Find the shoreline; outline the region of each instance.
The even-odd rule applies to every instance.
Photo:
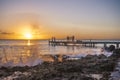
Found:
[[[42,80],[107,80],[109,79],[112,72],[114,72],[115,68],[116,68],[116,64],[118,64],[118,62],[117,61],[120,56],[120,49],[115,49],[117,50],[114,50],[112,55],[108,57],[102,54],[98,56],[94,55],[88,55],[85,57],[80,58],[82,59],[74,60],[66,60],[62,62],[44,62],[41,64],[34,66],[30,67],[26,66],[22,67],[18,67],[18,66],[10,68],[11,67],[1,67],[0,70],[0,74],[1,80],[9,80],[7,79],[14,80],[12,79],[19,80],[29,80],[33,79],[38,80],[44,79]]]
[[[101,51],[100,48],[98,48],[99,50],[96,50],[95,52],[93,51],[95,53],[91,54],[87,53],[89,54],[82,54],[84,53],[80,54],[82,53],[78,54],[71,54],[73,53],[69,54],[41,54],[40,56],[44,57],[42,58],[44,59],[40,58],[42,59],[38,58],[34,59],[33,61],[29,61],[25,63],[23,61],[21,57],[19,61],[20,62],[14,63],[14,61],[12,60],[7,61],[9,62],[5,62],[3,63],[1,62],[0,68],[3,67],[14,67],[18,66],[22,67],[29,66],[30,67],[35,66],[39,64],[42,64],[44,62],[61,62],[65,60],[78,60],[85,57],[89,55],[94,56],[105,55],[107,57],[111,56],[113,53],[111,52],[105,51],[107,50]],[[96,51],[97,51],[99,52],[96,53]]]

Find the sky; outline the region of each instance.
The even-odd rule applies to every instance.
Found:
[[[73,35],[78,39],[120,39],[120,0],[0,0],[0,39],[24,39],[28,38],[24,35],[29,34],[33,35],[32,36],[32,39],[48,39],[54,36],[57,38],[64,38],[67,36],[73,36]]]

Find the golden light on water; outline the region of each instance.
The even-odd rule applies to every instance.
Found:
[[[27,45],[30,46],[31,44],[30,40],[28,40]]]

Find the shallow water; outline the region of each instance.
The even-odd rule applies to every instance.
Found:
[[[48,45],[48,41],[44,40],[36,41],[30,40],[32,41],[28,40],[0,40],[0,66],[26,66],[24,65],[32,66],[36,65],[44,61],[53,61],[51,57],[49,56],[51,55],[60,54],[58,55],[63,55],[63,54],[67,55],[71,57],[75,57],[78,58],[82,56],[86,56],[88,54],[94,55],[95,53],[96,55],[103,54],[110,54],[104,51],[101,51],[101,49],[102,45],[96,45],[99,47],[93,48],[84,47],[78,46],[50,46]]]

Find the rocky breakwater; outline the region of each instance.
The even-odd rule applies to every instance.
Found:
[[[103,54],[99,55],[88,55],[85,57],[81,57],[80,59],[76,60],[65,60],[62,62],[44,62],[41,64],[31,67],[26,66],[24,67],[11,67],[13,68],[7,67],[1,67],[0,70],[0,80],[107,80],[111,79],[114,80],[113,72],[116,68],[117,63],[118,59],[120,56],[119,51],[120,53],[120,49],[116,49],[118,50],[114,50],[112,55],[108,57]],[[118,75],[117,73],[116,75]]]
[[[111,74],[109,80],[120,80],[120,49],[115,50],[113,53],[115,53],[111,56],[118,58],[117,63],[114,70]]]

